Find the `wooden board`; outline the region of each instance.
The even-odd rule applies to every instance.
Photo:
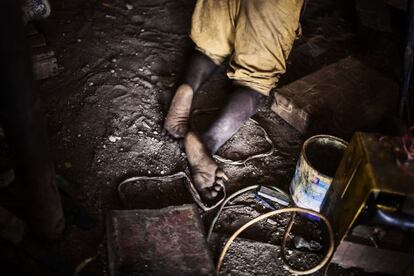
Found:
[[[274,102],[271,107],[273,111],[304,135],[325,134],[331,134],[348,140],[356,130],[363,130],[375,126],[382,120],[384,116],[390,114],[397,102],[398,96],[398,87],[397,83],[385,77],[381,74],[366,66],[353,57],[347,57],[333,64],[327,66],[314,73],[276,90],[274,96]]]

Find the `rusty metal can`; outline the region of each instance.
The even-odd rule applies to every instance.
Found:
[[[318,135],[312,137],[305,141],[303,145],[300,157],[296,167],[295,173],[290,185],[290,192],[293,200],[297,206],[319,212],[326,193],[332,181],[348,143],[340,138],[328,135]]]

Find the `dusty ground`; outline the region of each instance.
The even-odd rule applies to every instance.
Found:
[[[73,266],[92,256],[98,256],[86,269],[91,275],[105,275],[107,269],[104,220],[107,210],[127,207],[144,208],[150,203],[152,208],[189,202],[185,189],[177,188],[175,196],[166,201],[153,199],[149,193],[131,192],[125,203],[118,200],[117,183],[130,176],[158,176],[189,170],[182,147],[178,142],[171,142],[160,134],[166,105],[177,84],[183,67],[192,47],[188,34],[194,1],[177,0],[83,1],[54,0],[52,16],[38,26],[46,36],[48,44],[56,51],[61,74],[39,84],[39,88],[47,114],[52,147],[58,172],[71,183],[71,197],[96,220],[97,225],[94,230],[84,231],[73,225],[69,225],[63,239],[55,245],[47,247],[58,257]],[[281,81],[281,85],[291,82],[354,51],[350,26],[346,24],[330,1],[311,1],[303,25],[304,36],[297,43],[289,61],[288,73]],[[271,98],[255,118],[268,132],[276,148],[273,155],[238,167],[226,165],[223,170],[230,176],[229,191],[253,184],[272,184],[287,190],[304,137],[269,110]],[[219,152],[223,156],[237,158],[265,150],[268,146],[258,128],[249,123]],[[225,69],[221,68],[201,90],[196,99],[195,108],[218,107],[224,98],[227,85]],[[242,206],[226,210],[217,228],[219,232],[228,233],[247,219],[264,211],[247,197]],[[247,232],[246,238],[279,244],[286,218],[281,218],[273,224],[266,223],[259,226],[263,231],[259,237],[255,231]],[[44,267],[28,261],[24,270],[32,275],[48,275]],[[320,231],[310,222],[313,232],[298,233],[320,241]],[[231,267],[233,275],[244,275],[243,268],[237,265]],[[340,270],[343,275],[351,275],[357,272]],[[208,214],[204,216],[206,223],[212,218]],[[276,275],[282,274],[280,267],[276,267]],[[204,121],[200,114],[195,123]]]

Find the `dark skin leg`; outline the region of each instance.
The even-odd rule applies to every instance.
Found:
[[[197,92],[201,86],[214,72],[218,67],[210,58],[198,51],[195,51],[189,62],[186,72],[183,79],[183,83],[190,85],[193,91]]]
[[[184,140],[185,148],[190,165],[195,186],[200,192],[203,198],[207,199],[211,199],[217,196],[226,177],[224,173],[219,168],[217,164],[211,156],[229,139],[235,134],[238,130],[252,115],[256,113],[260,105],[262,97],[258,92],[246,87],[237,87],[232,93],[227,103],[216,120],[205,133],[200,136],[192,131],[188,132]]]
[[[201,138],[203,142],[210,154],[215,154],[220,147],[233,136],[248,119],[257,112],[264,96],[252,89],[251,88],[239,86],[234,89],[216,121],[210,126],[208,130],[201,135]]]
[[[183,84],[178,87],[171,103],[170,108],[164,123],[164,128],[173,138],[183,138],[188,131],[188,122],[194,93],[198,91],[203,82],[207,80],[216,69],[217,67],[215,63],[211,61],[208,57],[201,53],[196,51],[190,60],[188,67],[183,79]]]

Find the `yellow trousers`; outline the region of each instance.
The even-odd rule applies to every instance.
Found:
[[[199,51],[211,58],[217,64],[221,64],[226,58],[230,56],[229,68],[227,73],[229,78],[233,80],[235,84],[249,87],[267,96],[271,89],[276,86],[280,75],[286,72],[286,61],[300,29],[299,20],[303,0],[198,0],[192,18],[191,37]]]

